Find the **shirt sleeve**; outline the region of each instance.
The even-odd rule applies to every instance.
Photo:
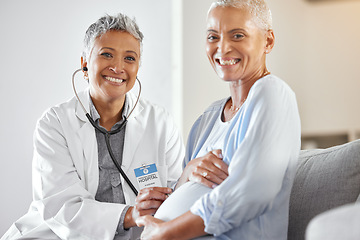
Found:
[[[130,239],[131,232],[130,229],[124,229],[124,225],[125,217],[126,213],[130,207],[131,206],[126,206],[122,212],[120,217],[116,233],[115,232],[115,236],[118,235],[122,237],[124,239]]]
[[[248,97],[249,101],[245,107],[244,112],[239,129],[236,129],[239,137],[235,151],[229,165],[229,176],[223,183],[197,201],[191,208],[192,213],[200,216],[204,220],[206,232],[217,236],[257,217],[272,207],[272,203],[282,187],[283,180],[291,158],[297,156],[300,148],[300,123],[295,96],[289,88],[267,82],[258,86],[256,93]]]
[[[184,160],[182,166],[183,170],[189,162],[190,160],[191,162],[194,152],[195,148],[196,150],[197,144],[195,144],[199,141],[199,137],[200,133],[199,130],[202,120],[203,115],[201,115],[195,122],[192,127],[189,133],[189,136],[188,136],[186,148]]]

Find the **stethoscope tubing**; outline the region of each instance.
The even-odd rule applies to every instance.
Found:
[[[127,120],[131,114],[134,110],[139,100],[141,92],[141,84],[138,78],[136,78],[139,84],[139,93],[136,101],[133,108],[125,118],[125,120],[121,123],[119,127],[113,130],[109,131],[99,127],[94,121],[86,110],[77,93],[75,86],[74,80],[76,73],[77,73],[83,69],[78,69],[73,73],[72,78],[72,84],[75,95],[77,99],[81,105],[84,112],[89,121],[93,127],[104,135],[108,151],[111,158],[114,164],[124,179],[137,197],[138,193],[138,191],[137,190],[119,164],[114,155],[110,144],[110,136],[119,132],[120,132],[123,127],[127,124]]]
[[[92,126],[104,135],[108,151],[111,158],[114,164],[124,179],[128,184],[136,196],[138,195],[138,191],[137,190],[125,173],[122,169],[115,157],[112,150],[110,143],[110,136],[119,132],[126,125],[127,121],[127,119],[124,120],[124,121],[118,128],[111,131],[108,131],[102,128],[101,128],[94,122],[89,113],[86,113],[86,116],[91,124],[92,124]]]

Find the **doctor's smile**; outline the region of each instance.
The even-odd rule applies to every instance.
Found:
[[[104,77],[107,81],[111,81],[110,82],[119,84],[124,82],[126,80],[122,79],[113,77],[109,77],[105,76]]]

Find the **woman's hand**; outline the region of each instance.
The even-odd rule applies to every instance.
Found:
[[[124,227],[126,229],[136,226],[135,220],[142,216],[149,215],[153,215],[164,201],[167,199],[168,195],[172,192],[172,188],[162,187],[152,187],[150,188],[145,188],[139,191],[139,193],[135,200],[135,206],[129,208],[125,216]]]
[[[162,220],[155,218],[151,216],[143,216],[145,217],[141,217],[136,220],[136,223],[139,227],[144,226],[144,229],[141,235],[141,239],[151,240],[160,239],[164,240],[168,239],[163,235],[163,231],[161,231],[165,229],[161,227],[163,222]]]
[[[141,217],[136,220],[136,223],[139,227],[144,226],[144,229],[141,235],[141,239],[150,240],[159,240],[157,239],[166,240],[171,240],[175,239],[179,240],[186,239],[193,239],[197,237],[205,235],[206,233],[204,230],[205,227],[204,222],[200,216],[194,215],[189,211],[170,221],[165,222],[159,219],[157,219],[151,216],[147,216]]]
[[[223,162],[222,157],[221,149],[217,149],[210,152],[204,156],[191,160],[186,166],[177,184],[176,188],[180,186],[184,183],[190,180],[190,181],[197,182],[206,186],[210,188],[213,188],[222,183],[228,176],[228,166]]]

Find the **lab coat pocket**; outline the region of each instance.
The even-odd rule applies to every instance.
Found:
[[[157,166],[158,171],[161,183],[161,186],[164,187],[169,187],[167,186],[168,170],[168,166],[166,165],[162,165],[164,166]]]

